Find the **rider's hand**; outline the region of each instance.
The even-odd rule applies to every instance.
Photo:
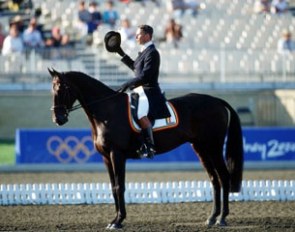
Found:
[[[129,85],[127,85],[126,83],[122,85],[117,91],[122,93],[126,91],[129,87]]]

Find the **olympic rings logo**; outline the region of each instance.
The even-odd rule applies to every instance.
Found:
[[[74,136],[69,136],[64,139],[63,139],[58,136],[51,136],[47,141],[47,149],[49,153],[55,156],[59,162],[64,163],[68,163],[74,160],[78,163],[85,163],[90,157],[96,153],[96,151],[93,145],[93,142],[90,136],[84,136],[81,140]]]

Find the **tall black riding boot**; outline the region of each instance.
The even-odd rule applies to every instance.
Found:
[[[152,127],[151,126],[149,127],[144,129],[143,128],[141,132],[143,136],[144,142],[144,143],[141,148],[140,151],[142,157],[153,159],[154,157],[155,152],[156,152],[154,148],[154,143]]]

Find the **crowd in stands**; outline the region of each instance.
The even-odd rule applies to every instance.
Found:
[[[69,45],[73,42],[70,37],[70,35],[64,32],[62,27],[58,23],[52,27],[50,33],[43,31],[43,25],[38,25],[38,17],[43,13],[34,9],[33,2],[28,0],[13,0],[11,1],[7,1],[7,4],[1,5],[1,10],[6,9],[12,12],[19,12],[22,10],[26,12],[25,16],[22,14],[13,15],[9,23],[9,32],[4,32],[4,26],[1,27],[1,33],[3,40],[0,38],[1,51],[4,45],[2,55],[7,55],[11,53],[19,52],[25,50],[32,49],[64,47]],[[83,0],[77,2],[77,13],[78,19],[74,26],[81,39],[89,35],[92,36],[93,32],[102,24],[107,25],[113,29],[118,22],[120,17],[118,11],[115,9],[113,1],[105,1],[104,6],[102,11],[99,10],[99,3],[92,1],[88,2]],[[12,36],[12,32],[16,27],[18,31],[17,34],[18,41],[20,40],[22,44],[22,49],[14,49],[14,43],[8,42],[11,41]],[[37,11],[39,15],[35,15]]]
[[[102,22],[102,16],[100,12],[98,11],[96,2],[91,2],[89,5],[89,9],[87,6],[85,1],[81,1],[79,2],[78,11],[78,18],[79,20],[77,24],[77,28],[78,28],[83,32],[81,33],[85,35],[88,34],[92,34]]]
[[[38,17],[35,15],[31,16],[27,21],[20,15],[16,15],[10,19],[9,24],[9,32],[6,34],[3,30],[3,25],[0,24],[0,43],[1,53],[3,56],[7,56],[11,54],[21,53],[26,52],[30,52],[32,49],[41,52],[48,48],[59,48],[63,46],[65,47],[71,44],[69,36],[67,34],[63,34],[58,26],[53,27],[49,35],[45,35],[43,29],[43,25],[38,24]]]
[[[103,11],[98,10],[98,3],[93,1],[88,4],[90,5],[87,5],[86,1],[82,0],[78,3],[78,21],[76,24],[76,26],[79,30],[82,37],[87,35],[91,35],[101,24],[109,25],[111,30],[117,23],[119,19],[119,14],[115,8],[114,7],[114,2],[112,1],[108,1],[104,2],[105,6]]]
[[[280,14],[285,13],[288,11],[289,7],[288,1],[286,0],[256,0],[254,4],[254,12],[259,13],[267,13]]]
[[[7,9],[14,12],[19,12],[17,11],[22,10],[31,11],[29,10],[33,9],[33,4],[32,0],[9,0],[5,1],[1,1],[0,4],[0,10]]]
[[[197,16],[198,10],[203,8],[205,6],[197,1],[193,0],[186,1],[184,0],[170,0],[169,2],[168,0],[167,8],[169,12],[178,15],[176,14],[180,14],[180,16],[182,16],[184,15],[186,11],[191,11],[192,16]]]
[[[38,24],[38,18],[42,13],[40,9],[35,9],[32,0],[12,0],[6,2],[7,4],[1,6],[1,10],[6,9],[12,12],[18,12],[22,10],[26,12],[25,16],[22,14],[14,14],[9,23],[9,31],[5,32],[2,24],[0,27],[0,47],[2,51],[2,55],[8,55],[12,53],[21,52],[33,49],[37,50],[49,48],[65,47],[72,43],[70,35],[63,31],[60,25],[55,25],[51,28],[50,33],[43,31],[43,25]],[[74,28],[76,28],[79,35],[78,37],[82,39],[86,37],[90,38],[90,45],[92,40],[92,34],[98,29],[100,25],[109,26],[109,29],[120,30],[122,35],[122,41],[130,44],[130,47],[135,46],[135,33],[136,27],[132,25],[128,18],[120,18],[120,14],[115,7],[115,1],[106,0],[102,3],[101,2],[79,0],[77,3],[77,10],[76,14],[78,19],[75,23]],[[143,6],[149,1],[154,2],[156,6],[161,6],[158,0],[130,1],[121,1],[122,3],[131,4],[135,2],[140,2]],[[170,40],[171,36],[169,35],[167,40]],[[119,28],[114,28],[119,25]]]
[[[277,15],[283,14],[289,11],[290,10],[289,3],[287,0],[256,0],[254,4],[253,9],[254,13],[275,14],[279,14]],[[291,52],[295,51],[295,43],[292,39],[292,34],[288,29],[284,29],[283,28],[281,37],[277,42],[277,51],[281,54],[283,54],[287,52]],[[286,25],[286,27],[288,26],[290,25]]]
[[[9,31],[4,31],[5,25],[0,25],[0,48],[2,51],[2,55],[8,55],[11,53],[22,52],[26,50],[67,47],[73,44],[71,36],[64,31],[61,24],[53,25],[49,33],[44,33],[43,26],[39,24],[38,19],[42,13],[39,9],[35,9],[32,0],[11,0],[5,2],[6,4],[2,7],[14,12],[23,9],[26,13],[26,20],[24,20],[23,15],[15,15],[9,22]],[[128,43],[130,47],[136,46],[135,39],[136,25],[132,25],[132,16],[123,16],[116,8],[116,1],[107,0],[98,2],[79,0],[77,3],[76,13],[78,18],[75,27],[80,34],[80,38],[90,36],[99,29],[100,26],[107,25],[112,30],[119,30],[122,37],[122,42]],[[185,36],[183,32],[185,25],[181,25],[181,17],[188,12],[194,17],[198,16],[198,12],[206,7],[205,4],[195,0],[169,0],[165,1],[151,0],[119,0],[127,5],[139,2],[144,6],[149,1],[155,3],[155,7],[165,7],[171,17],[167,19],[167,24],[163,29],[163,38],[158,38],[158,41],[172,44],[173,48],[178,48],[182,40]],[[283,14],[289,10],[288,0],[255,0],[253,7],[253,13],[278,14]],[[294,42],[290,31],[282,29],[283,36],[278,42],[277,49],[280,53],[284,50],[293,51],[295,50]],[[165,2],[166,6],[162,6]]]

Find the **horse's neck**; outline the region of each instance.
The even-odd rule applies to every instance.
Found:
[[[71,76],[72,76],[70,79],[72,83],[76,88],[78,91],[78,100],[79,100],[81,104],[87,104],[90,102],[94,101],[98,101],[111,96],[115,94],[116,92],[101,82],[92,78],[87,75],[83,73],[76,72],[72,72]]]
[[[123,110],[126,108],[125,104],[127,103],[126,96],[120,93],[114,91],[110,94],[106,94],[101,97],[95,97],[90,100],[84,102],[80,101],[84,109],[84,110],[88,117],[90,121],[95,120],[96,122],[107,121],[115,115],[117,114],[121,114],[122,112],[122,108]]]
[[[84,73],[78,72],[72,71],[74,72],[68,72],[65,74],[69,83],[73,88],[77,95],[77,99],[84,109],[89,118],[92,114],[97,114],[97,108],[104,109],[103,104],[107,99],[112,98],[112,96],[116,95],[116,92],[101,82],[97,80],[92,78]]]
[[[80,103],[83,104],[83,101],[85,105],[90,104],[92,104],[92,102],[103,102],[104,100],[109,98],[116,94],[115,92],[110,89],[102,88],[100,88],[98,89],[91,86],[89,88],[81,89],[79,99]]]

